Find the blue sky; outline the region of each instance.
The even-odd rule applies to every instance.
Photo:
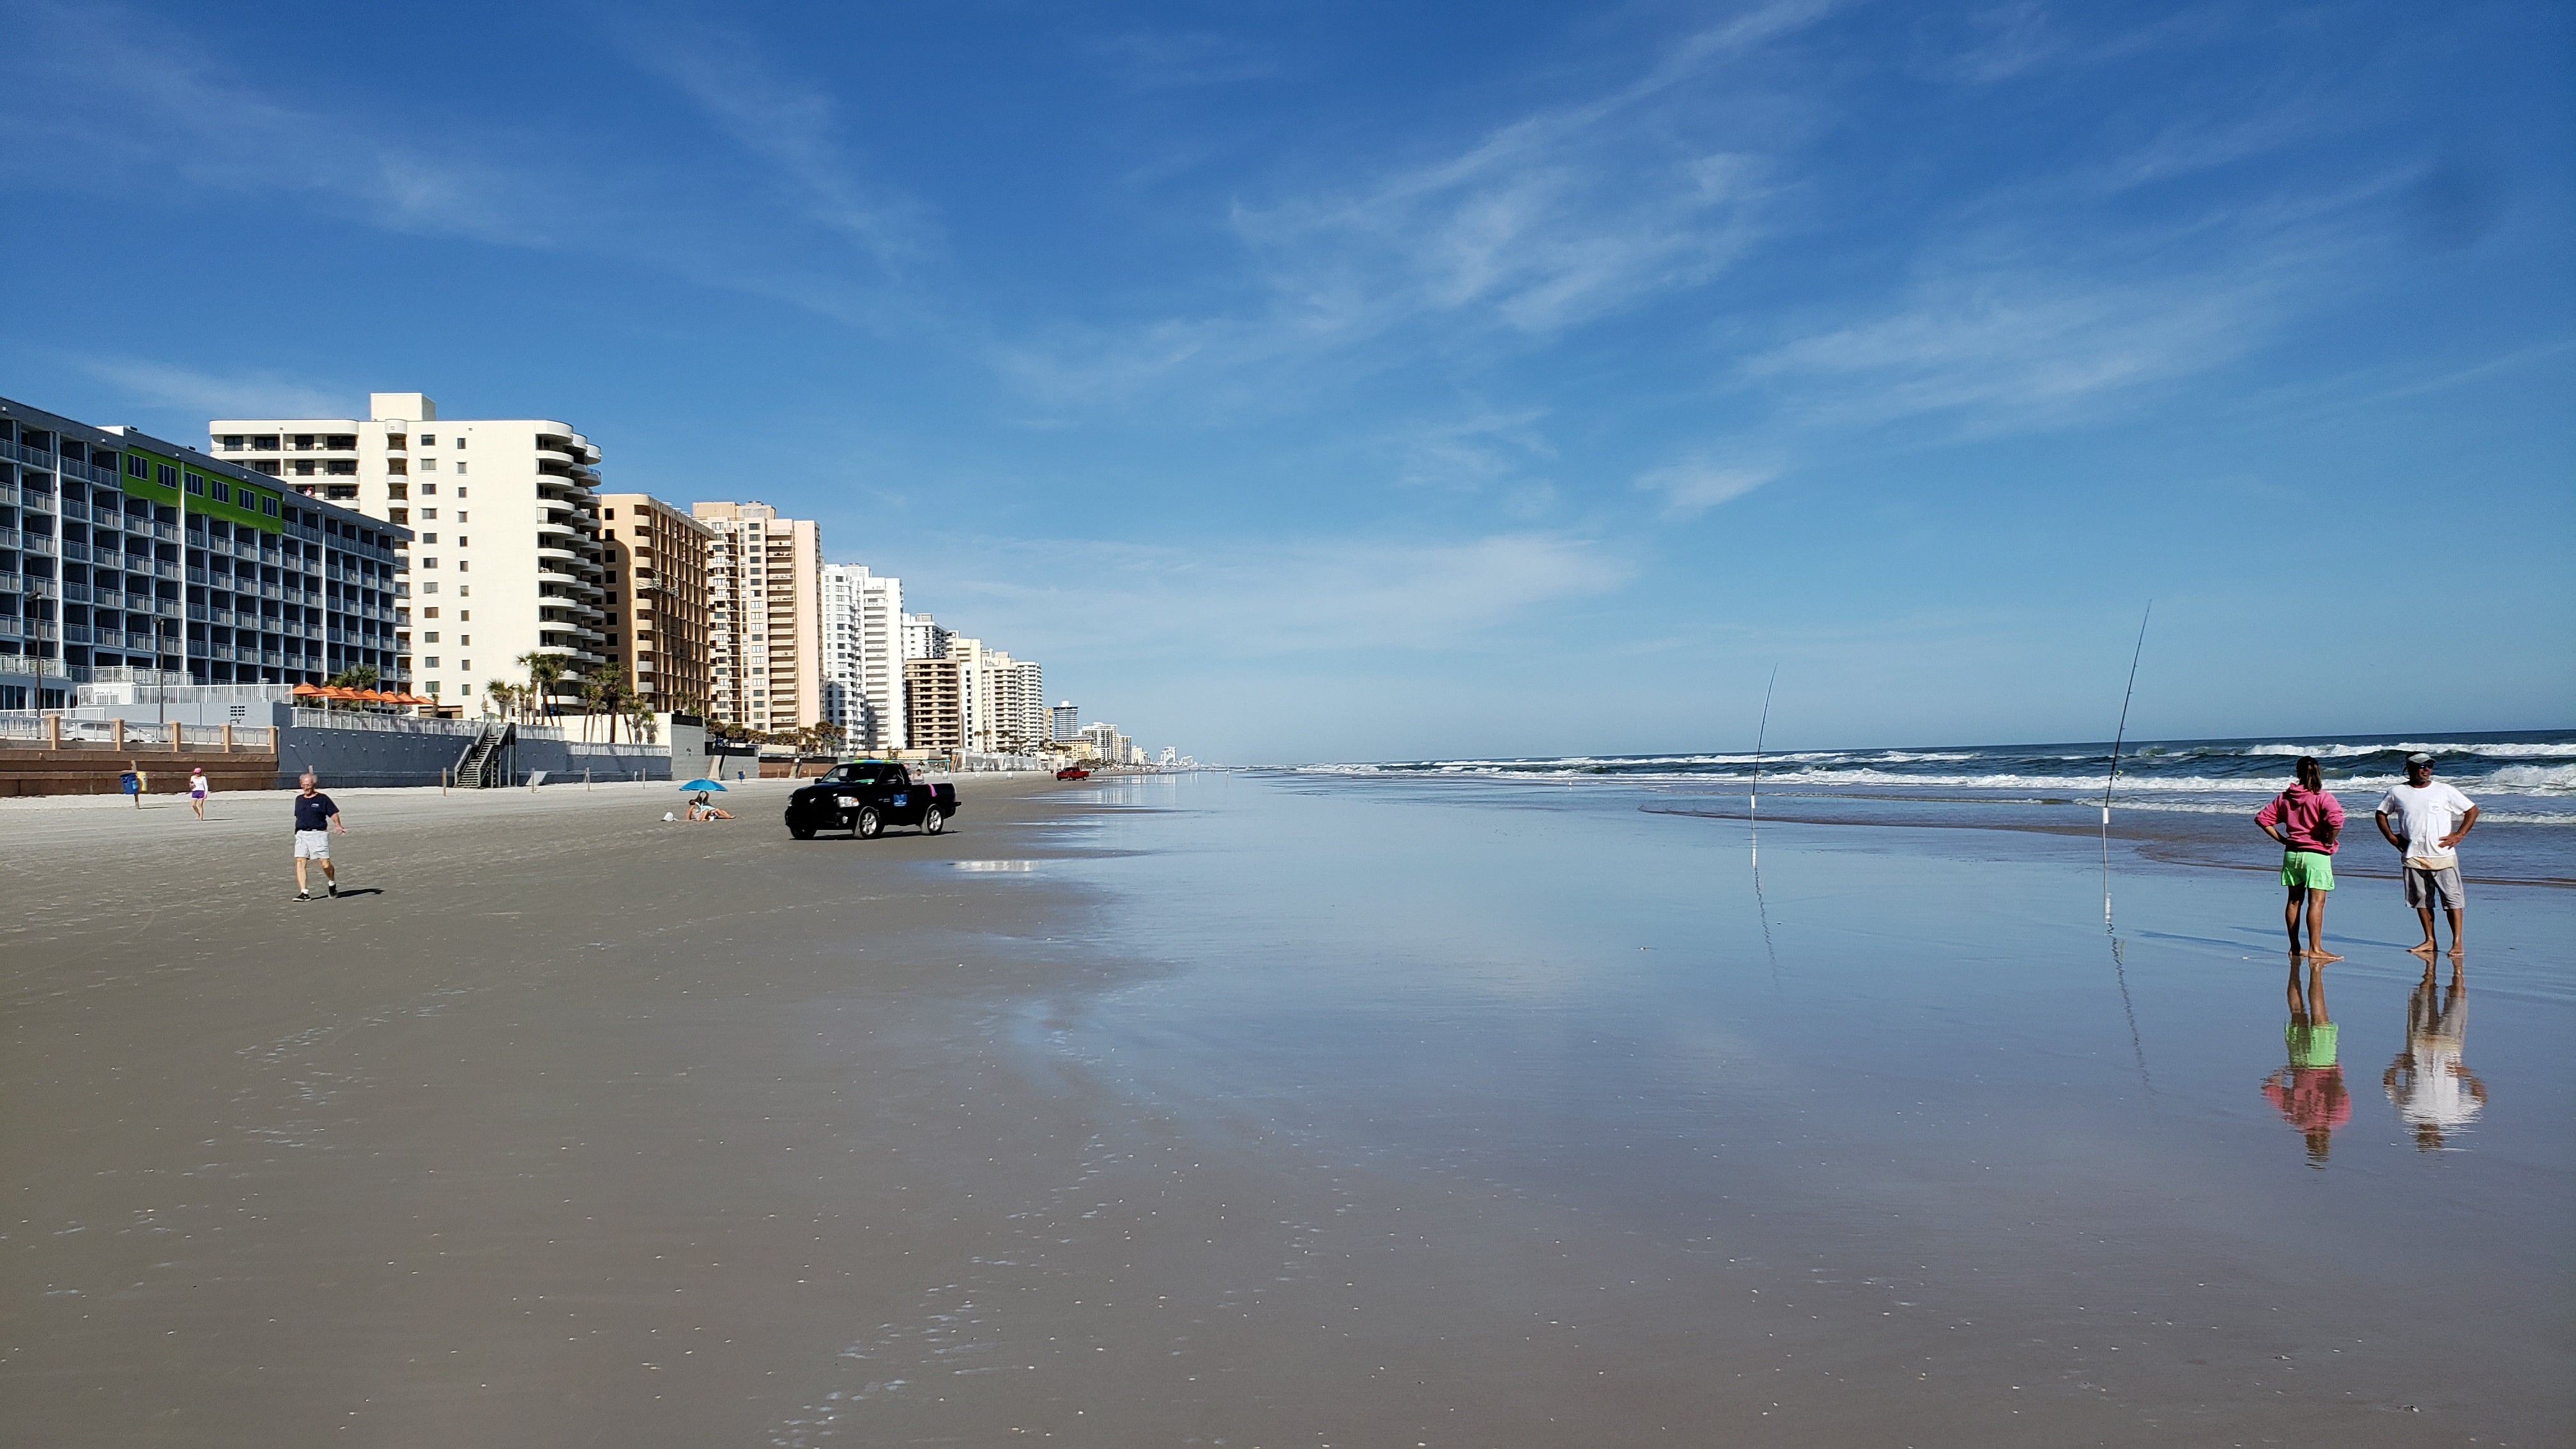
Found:
[[[1774,738],[1790,746],[2047,740],[2107,735],[2141,606],[2157,600],[2131,732],[2161,737],[2563,726],[2576,720],[2576,225],[2568,10],[2548,5],[1777,4],[680,7],[463,3],[416,15],[319,4],[67,5],[0,0],[0,162],[12,316],[0,335],[0,391],[73,415],[197,439],[215,413],[352,412],[370,390],[427,390],[450,416],[562,416],[602,445],[611,482],[676,498],[755,497],[823,519],[827,556],[901,574],[914,607],[1047,665],[1051,690],[1145,739],[1236,761],[1741,747],[1777,663]]]

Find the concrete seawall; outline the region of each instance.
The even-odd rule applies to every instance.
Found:
[[[289,784],[307,768],[326,781],[349,786],[415,786],[440,784],[443,771],[453,771],[476,737],[463,733],[406,732],[289,726],[281,731],[277,767],[280,784]],[[688,778],[673,775],[673,749],[667,745],[570,741],[521,736],[506,749],[502,766],[511,784],[523,783],[531,772],[542,771],[552,781],[579,780],[587,770],[596,780]],[[684,753],[681,767],[697,772]]]

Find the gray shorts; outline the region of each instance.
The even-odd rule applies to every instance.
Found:
[[[2458,867],[2430,870],[2408,866],[2403,868],[2405,894],[2408,905],[2418,909],[2432,909],[2437,902],[2446,909],[2464,909],[2464,891]]]
[[[327,830],[299,831],[294,832],[295,856],[300,859],[330,860],[329,834]]]

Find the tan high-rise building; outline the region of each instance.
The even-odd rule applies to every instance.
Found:
[[[676,506],[642,493],[605,493],[598,496],[601,549],[608,603],[603,650],[609,672],[621,674],[629,696],[657,711],[704,713],[712,702],[709,560],[719,534]]]
[[[960,661],[952,658],[917,658],[905,660],[906,729],[910,749],[951,750],[966,748],[966,723]]]
[[[398,624],[397,653],[410,668],[412,688],[475,713],[491,680],[526,685],[529,655],[551,657],[566,675],[554,693],[570,705],[576,681],[605,669],[607,595],[602,577],[595,492],[600,451],[564,422],[544,419],[440,420],[435,402],[421,393],[375,393],[365,419],[217,419],[209,422],[213,453],[370,516],[413,531],[396,564],[410,618]]]
[[[715,717],[759,730],[784,733],[824,721],[819,528],[813,520],[780,519],[772,506],[756,502],[697,502],[691,515],[714,532],[708,565],[712,712]]]

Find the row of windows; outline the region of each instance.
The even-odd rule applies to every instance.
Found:
[[[182,487],[181,469],[169,464],[155,464],[140,456],[128,453],[125,460],[126,476],[157,482],[161,487]],[[227,479],[211,479],[193,470],[184,473],[184,492],[211,497],[212,501],[228,503],[235,502],[235,488]],[[245,486],[239,489],[239,504],[246,508],[257,507],[268,516],[280,516],[278,497]]]

